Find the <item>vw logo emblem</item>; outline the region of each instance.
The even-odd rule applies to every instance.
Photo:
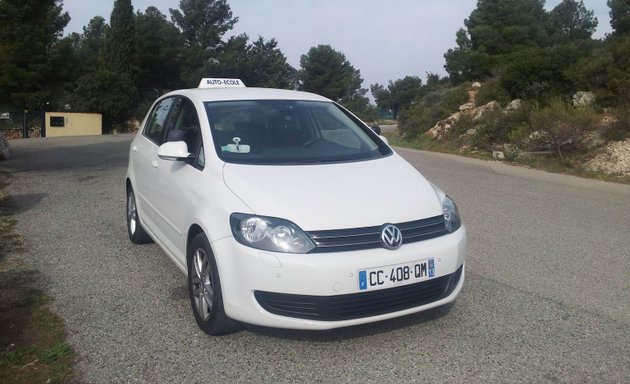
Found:
[[[398,249],[402,244],[402,234],[400,230],[395,226],[391,224],[387,224],[383,226],[381,234],[381,241],[385,249],[393,250]]]

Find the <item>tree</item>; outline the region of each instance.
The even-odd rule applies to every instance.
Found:
[[[132,115],[137,104],[137,89],[126,75],[118,73],[102,68],[94,72],[87,74],[80,79],[77,83],[76,88],[70,98],[70,102],[73,110],[81,112],[97,112],[103,114],[103,127],[105,132],[109,131],[113,123],[120,123]]]
[[[490,55],[483,49],[479,50],[465,49],[456,48],[454,49],[449,49],[444,56],[446,63],[444,67],[452,82],[458,83],[464,81],[480,81],[492,77],[497,66],[497,58]]]
[[[606,73],[605,91],[610,101],[607,105],[612,106],[623,106],[626,108],[630,107],[630,36],[627,35],[614,38],[607,43],[607,47],[612,59],[612,65],[605,67]]]
[[[55,111],[64,110],[66,106],[66,96],[73,91],[75,82],[81,75],[85,69],[84,64],[78,54],[78,48],[80,45],[80,35],[77,33],[73,33],[61,39],[56,43],[55,47],[48,56],[48,65],[56,70],[55,76],[60,80],[50,84],[49,91],[39,95],[48,97],[41,102],[40,108],[47,111]]]
[[[234,17],[226,0],[180,0],[180,10],[170,9],[171,18],[180,29],[188,46],[198,46],[202,48],[211,50],[215,48],[219,45],[224,34],[228,31],[232,29],[238,20],[238,17]]]
[[[127,76],[132,80],[136,78],[138,72],[137,61],[137,54],[135,36],[135,26],[133,8],[130,0],[115,0],[110,19],[110,28],[106,38],[105,48],[102,62],[103,68],[116,73]]]
[[[351,111],[360,118],[365,121],[374,121],[378,116],[378,112],[375,106],[371,104],[369,99],[366,95],[369,89],[360,88],[350,100],[342,101],[344,107]]]
[[[171,18],[181,31],[185,45],[185,57],[180,76],[186,86],[195,86],[212,65],[216,64],[217,58],[222,42],[222,37],[227,31],[231,30],[239,18],[234,17],[226,0],[180,0],[180,10],[170,9]]]
[[[180,69],[183,58],[183,37],[177,27],[172,23],[155,7],[151,6],[143,12],[138,11],[135,17],[136,43],[139,69],[141,69],[138,78],[138,85],[141,94],[146,94],[146,98],[152,101],[157,96],[170,90],[181,88],[182,84],[179,77]]]
[[[422,80],[416,76],[406,76],[405,78],[394,81],[389,80],[389,85],[386,91],[383,86],[376,84],[371,87],[374,96],[379,107],[390,108],[394,115],[394,119],[396,119],[399,110],[410,105],[414,100],[422,91]]]
[[[292,66],[287,63],[286,57],[277,46],[277,41],[273,39],[266,41],[260,36],[250,47],[248,51],[249,55],[249,60],[253,77],[252,85],[263,87],[294,89],[296,85],[296,71]]]
[[[478,0],[477,7],[464,22],[466,29],[460,29],[457,33],[456,38],[457,47],[448,51],[445,55],[446,63],[445,68],[453,81],[472,80],[483,80],[493,75],[507,55],[527,47],[542,47],[548,43],[545,20],[547,15],[543,7],[545,0]]]
[[[451,83],[448,77],[441,77],[438,73],[426,72],[426,84],[422,88],[422,92],[428,92],[433,91],[447,87],[451,85]]]
[[[222,77],[233,77],[240,78],[248,86],[294,89],[296,84],[296,70],[288,64],[286,58],[278,47],[275,38],[266,42],[262,36],[251,44],[246,34],[230,37],[218,56],[218,60],[212,68],[212,73]]]
[[[478,72],[472,69],[476,61],[470,59],[473,52],[471,40],[466,29],[460,28],[456,33],[456,41],[457,47],[449,50],[444,54],[445,62],[444,68],[449,75],[452,81],[456,82],[481,80],[489,76],[485,69],[480,72]]]
[[[553,47],[524,49],[511,55],[510,63],[505,68],[501,80],[501,86],[508,91],[511,97],[544,102],[552,97],[563,96],[569,96],[577,90],[571,80],[567,75],[567,71],[572,64],[577,62],[582,53],[575,47],[570,45],[562,45]]]
[[[582,0],[578,1],[572,0],[564,0],[554,8],[550,13],[550,18],[549,22],[550,34],[556,41],[562,43],[591,38],[597,27],[598,21],[592,10],[587,10]]]
[[[78,79],[75,90],[69,97],[69,101],[73,110],[85,112],[97,112],[102,114],[104,131],[108,133],[113,123],[122,123],[132,115],[136,108],[138,101],[138,94],[136,83],[138,73],[134,15],[131,0],[115,0],[110,20],[110,26],[106,35],[99,68],[92,72],[88,72]],[[93,30],[89,27],[90,35],[95,37],[96,47],[98,47],[100,33],[106,29],[101,20],[93,19]]]
[[[254,80],[252,75],[250,75],[249,54],[250,47],[249,42],[249,37],[245,34],[240,34],[229,38],[228,40],[214,56],[208,66],[208,73],[212,73],[213,76],[231,78],[240,78],[247,86],[251,86],[251,81]]]
[[[83,32],[80,37],[77,53],[82,63],[83,69],[82,68],[83,73],[91,72],[96,70],[100,67],[105,47],[106,36],[108,36],[110,27],[102,16],[94,16],[88,23],[88,25],[83,27]]]
[[[381,108],[387,108],[389,109],[392,102],[391,94],[389,90],[380,84],[377,83],[370,86],[370,90],[375,100],[378,107]]]
[[[360,76],[360,72],[352,66],[343,53],[337,51],[328,45],[320,45],[311,48],[307,54],[301,56],[300,64],[301,68],[298,74],[300,90],[317,93],[336,101],[341,102],[349,102],[355,98],[361,96],[361,86],[362,80]]]
[[[62,76],[63,72],[52,59],[60,47],[58,43],[64,28],[70,20],[68,13],[63,11],[61,0],[0,0],[0,101],[29,109],[39,109],[53,97],[57,94],[57,90],[65,80]]]
[[[465,22],[470,37],[471,49],[476,50],[484,49],[490,55],[500,55],[507,54],[526,47],[545,45],[547,36],[545,29],[546,14],[544,8],[545,0],[478,0],[477,7]]]
[[[630,33],[630,0],[608,0],[607,3],[610,9],[610,16],[611,20],[610,23],[613,30],[614,35],[619,36],[626,35]]]

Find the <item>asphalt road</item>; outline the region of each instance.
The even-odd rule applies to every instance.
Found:
[[[86,382],[199,383],[351,383],[454,382],[485,383],[629,383],[630,377],[630,187],[439,154],[399,149],[400,153],[457,201],[469,232],[469,252],[465,287],[452,307],[376,324],[325,332],[307,332],[248,327],[241,332],[217,338],[208,337],[197,328],[189,307],[184,276],[155,245],[133,246],[126,235],[123,186],[130,135],[85,138],[13,140],[13,157],[0,165],[14,174],[9,189],[18,207],[19,228],[29,248],[24,261],[39,270],[51,295],[55,298],[54,309],[67,321],[69,340],[79,356],[78,369]]]

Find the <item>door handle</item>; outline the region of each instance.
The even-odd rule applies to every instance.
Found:
[[[158,162],[157,160],[153,160],[151,164],[151,165],[153,168],[157,168],[158,166]]]

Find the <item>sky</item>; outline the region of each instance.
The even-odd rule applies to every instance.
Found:
[[[239,20],[234,29],[226,34],[225,38],[237,34],[246,33],[252,41],[261,36],[267,40],[274,38],[290,65],[299,69],[300,56],[307,53],[310,48],[322,44],[326,44],[343,53],[351,64],[360,71],[364,81],[361,87],[366,88],[375,83],[387,85],[389,81],[411,76],[419,76],[424,80],[427,72],[445,75],[443,54],[450,48],[455,47],[455,34],[476,6],[477,0],[232,0],[227,0],[232,12]],[[95,16],[102,16],[108,21],[115,0],[63,0],[64,9],[69,12],[71,20],[63,33],[79,32]],[[605,0],[583,0],[586,8],[594,11],[599,23],[595,37],[600,38],[611,32],[609,10]],[[148,6],[155,6],[170,19],[170,8],[179,8],[179,0],[131,0],[135,11],[145,11]],[[562,0],[547,0],[546,9],[552,9]]]

